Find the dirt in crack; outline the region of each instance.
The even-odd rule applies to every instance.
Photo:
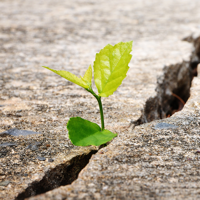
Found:
[[[41,181],[38,181],[32,182],[30,186],[26,188],[26,190],[18,195],[15,199],[16,200],[23,200],[26,198],[40,194],[44,193],[60,186],[65,185],[71,184],[73,181],[77,179],[79,173],[88,163],[92,155],[96,153],[98,151],[94,150],[93,150],[87,154],[78,155],[69,161],[63,164],[58,165],[54,168],[47,171]]]
[[[136,121],[131,122],[132,124],[137,125],[153,121],[154,120],[166,118],[172,116],[176,112],[181,110],[188,99],[190,95],[190,89],[192,80],[197,74],[197,66],[200,62],[200,36],[196,39],[191,39],[191,37],[187,37],[189,38],[183,39],[189,42],[193,42],[194,46],[194,50],[189,61],[188,62],[184,61],[181,63],[164,67],[164,71],[163,75],[158,78],[157,83],[157,89],[156,87],[157,96],[149,98],[146,102],[144,109],[140,118]]]

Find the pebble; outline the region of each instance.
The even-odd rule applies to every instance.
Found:
[[[41,161],[45,161],[47,159],[44,157],[37,156],[37,159]]]
[[[1,182],[0,181],[0,186],[6,186],[11,182],[7,180],[6,180]]]
[[[55,160],[51,158],[50,159],[49,157],[48,162],[53,162]]]

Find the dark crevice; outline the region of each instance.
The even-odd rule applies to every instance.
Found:
[[[42,179],[43,180],[32,182],[29,187],[27,187],[25,191],[19,194],[15,199],[16,200],[23,200],[26,198],[40,194],[41,194],[56,188],[60,186],[67,185],[71,184],[73,181],[77,179],[78,175],[83,168],[87,165],[92,155],[96,153],[97,152],[96,150],[92,150],[87,154],[78,155],[69,161],[65,163],[58,165],[54,168],[47,171]]]
[[[164,67],[163,71],[164,71],[163,75],[158,78],[156,90],[157,94],[155,97],[152,97],[147,100],[141,116],[137,121],[130,122],[135,126],[155,120],[166,118],[171,116],[175,113],[183,109],[184,105],[190,96],[190,89],[193,78],[197,75],[197,66],[200,62],[200,37],[194,39],[190,37],[183,39],[194,44],[194,49],[192,53],[189,61],[184,61],[181,63]]]

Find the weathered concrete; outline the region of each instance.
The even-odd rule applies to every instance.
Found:
[[[200,14],[199,10],[200,4],[198,0],[191,1],[187,0],[146,1],[118,0],[108,2],[103,0],[97,1],[63,1],[59,0],[39,1],[8,1],[0,1],[1,12],[0,17],[0,60],[2,72],[0,76],[0,118],[0,132],[13,128],[41,132],[42,135],[20,137],[7,136],[1,138],[1,143],[14,143],[10,145],[1,147],[0,174],[0,199],[12,199],[25,190],[28,186],[32,186],[44,178],[45,172],[62,164],[69,165],[72,157],[84,154],[88,155],[96,147],[82,148],[73,147],[68,138],[65,125],[69,118],[76,115],[100,123],[99,114],[97,104],[93,98],[79,87],[69,83],[40,66],[44,65],[59,69],[65,69],[81,75],[93,61],[96,53],[108,43],[114,44],[120,41],[133,40],[133,57],[127,77],[120,88],[109,98],[103,99],[106,128],[119,133],[118,137],[107,147],[99,151],[91,160],[89,164],[82,172],[77,180],[70,186],[64,186],[35,199],[57,199],[61,198],[74,199],[92,198],[109,199],[124,199],[136,197],[140,199],[149,198],[179,198],[179,194],[186,195],[187,199],[199,197],[196,182],[198,182],[198,159],[192,155],[199,146],[198,136],[199,110],[198,91],[194,91],[195,97],[191,97],[184,110],[169,119],[162,120],[162,122],[171,123],[176,125],[180,128],[167,130],[156,130],[152,128],[159,122],[138,126],[132,131],[133,126],[128,129],[128,123],[137,121],[140,117],[146,101],[156,96],[155,88],[162,90],[157,84],[157,77],[163,74],[163,66],[174,69],[180,67],[177,73],[180,82],[176,84],[172,78],[172,84],[167,91],[169,95],[190,71],[190,62],[194,61],[192,44],[181,40],[200,30],[199,24]],[[161,104],[162,100],[167,95],[160,95],[157,104]],[[168,115],[168,110],[160,109],[163,111],[160,116]],[[46,157],[46,161],[39,161],[37,156]],[[186,119],[185,109],[190,110]],[[197,89],[199,84],[197,77],[195,83]],[[184,79],[190,82],[191,77]],[[30,189],[28,193],[36,193]],[[54,159],[53,163],[47,160]],[[181,144],[177,143],[180,138]],[[157,112],[152,115],[156,116]]]

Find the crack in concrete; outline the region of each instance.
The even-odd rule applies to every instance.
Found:
[[[26,198],[40,194],[41,194],[54,189],[60,186],[67,185],[71,184],[73,181],[77,179],[78,175],[83,168],[87,165],[92,155],[96,153],[98,151],[93,150],[88,153],[89,154],[84,154],[73,157],[70,161],[61,164],[56,166],[56,167],[47,171],[42,179],[43,180],[32,182],[30,186],[26,188],[26,190],[19,194],[15,199],[16,200],[23,200]]]
[[[143,110],[141,116],[138,120],[131,122],[131,125],[136,126],[156,120],[166,118],[181,110],[184,106],[184,104],[190,96],[190,89],[192,81],[194,76],[197,76],[197,66],[200,62],[200,37],[193,39],[192,37],[184,38],[184,41],[191,42],[194,44],[194,49],[192,53],[189,61],[183,61],[183,62],[168,66],[165,66],[163,70],[164,74],[157,78],[157,85],[156,90],[157,94],[155,97],[151,97],[147,100]]]

